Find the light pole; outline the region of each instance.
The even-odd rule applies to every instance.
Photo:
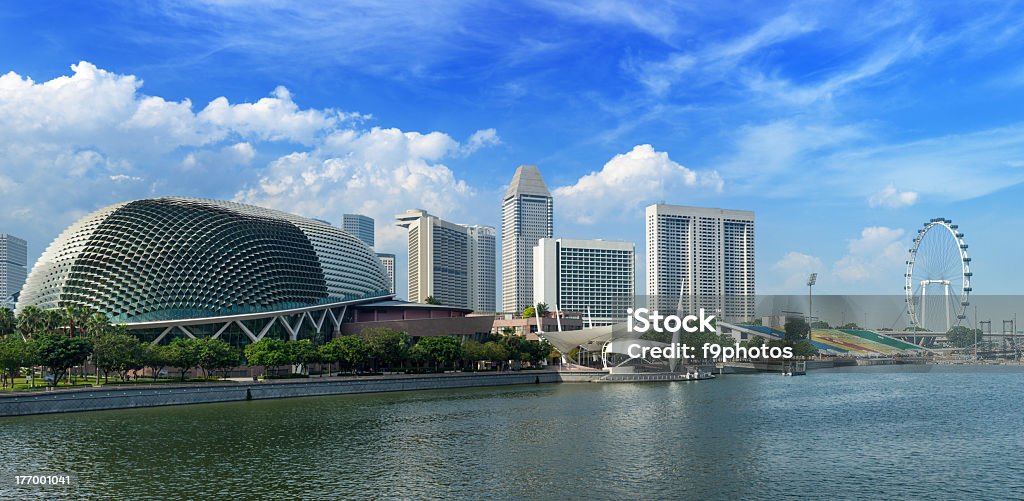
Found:
[[[816,282],[817,273],[811,273],[807,279],[808,293],[808,326],[810,327],[812,323],[813,316],[812,303],[812,289]]]

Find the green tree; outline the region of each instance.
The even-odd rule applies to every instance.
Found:
[[[305,370],[306,366],[311,363],[319,362],[321,358],[317,348],[309,339],[303,339],[286,343],[289,353],[290,358],[293,364],[300,365]]]
[[[500,368],[504,367],[505,365],[511,357],[507,348],[502,343],[494,341],[488,341],[482,345],[482,353],[484,357],[483,359],[498,363]]]
[[[424,302],[425,304],[434,305],[442,305],[442,303],[432,295],[431,295],[426,298]]]
[[[853,322],[849,322],[838,328],[843,329],[848,329],[853,330],[860,329],[860,328],[857,324]]]
[[[821,320],[818,320],[811,323],[811,327],[814,329],[831,329],[830,325],[826,322]]]
[[[9,381],[13,388],[14,379],[18,377],[21,367],[26,367],[34,364],[34,344],[25,341],[19,336],[7,336],[0,339],[0,379],[2,379],[2,387],[7,388]]]
[[[252,343],[245,347],[244,353],[247,362],[249,366],[263,366],[265,375],[268,369],[272,369],[279,366],[288,365],[293,362],[289,350],[285,341],[275,339],[265,338],[257,342]]]
[[[362,330],[361,335],[365,340],[370,350],[370,356],[375,362],[379,368],[383,367],[390,368],[401,364],[406,361],[410,344],[409,336],[404,332],[388,328],[371,328]]]
[[[205,338],[201,338],[195,340],[198,345],[199,356],[198,361],[198,366],[203,369],[207,378],[211,372],[222,371],[240,365],[241,359],[241,352],[229,343],[221,339]]]
[[[22,309],[17,316],[16,323],[16,328],[24,339],[30,339],[34,333],[43,331],[45,327],[44,320],[44,311],[36,306],[31,305]]]
[[[145,345],[139,341],[136,337],[125,332],[109,332],[100,335],[94,339],[93,360],[98,369],[104,373],[104,381],[108,379],[109,372],[114,372],[119,375],[121,380],[126,380],[128,371],[142,369],[145,365]]]
[[[462,358],[464,362],[475,370],[477,362],[479,362],[486,359],[483,344],[474,340],[468,340],[462,344]]]
[[[818,349],[811,343],[807,340],[800,340],[792,345],[793,355],[796,357],[810,357],[818,354]]]
[[[185,339],[177,338],[167,345],[164,352],[168,366],[179,369],[180,373],[180,378],[183,382],[188,371],[199,366],[200,353],[201,349],[199,343],[196,339]]]
[[[161,371],[166,367],[170,365],[168,352],[169,350],[168,346],[154,345],[145,344],[142,351],[143,367],[151,368],[154,382],[158,378]]]
[[[535,305],[529,306],[524,309],[522,314],[524,318],[531,318],[538,314],[542,317],[546,316],[549,312],[549,306],[545,303],[538,303]]]
[[[802,339],[807,339],[810,333],[810,327],[804,319],[800,318],[793,318],[786,321],[784,328],[784,340],[790,345]]]
[[[94,312],[87,318],[84,321],[83,329],[86,336],[94,338],[102,335],[110,331],[113,326],[112,326],[108,317],[101,313]]]
[[[43,310],[42,319],[43,329],[49,332],[57,332],[67,325],[64,310],[58,309],[49,309]]]
[[[412,348],[412,352],[416,355],[423,361],[429,364],[433,364],[435,371],[449,366],[462,358],[462,345],[458,339],[450,336],[431,336],[421,338],[418,341]]]
[[[982,331],[979,329],[971,329],[963,325],[959,325],[951,328],[947,333],[947,340],[952,347],[965,348],[972,346],[982,339]]]
[[[68,330],[69,335],[85,335],[88,321],[96,312],[90,308],[81,305],[69,304],[61,310],[56,310],[61,312],[61,317]]]
[[[339,368],[343,367],[351,370],[358,365],[362,364],[369,356],[370,350],[365,340],[356,336],[341,336],[332,340],[320,348],[320,352],[323,359],[339,365]]]
[[[81,364],[88,358],[92,351],[92,344],[86,339],[79,337],[71,337],[51,332],[33,337],[33,342],[38,363],[46,367],[54,377],[54,385],[58,384],[70,367]]]
[[[13,311],[7,308],[0,308],[0,337],[6,336],[15,332],[17,325],[17,321]]]

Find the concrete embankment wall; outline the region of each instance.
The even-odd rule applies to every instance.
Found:
[[[512,373],[472,373],[437,375],[288,380],[256,383],[197,384],[129,386],[80,390],[65,390],[0,395],[0,417],[7,416],[176,405],[313,396],[493,386],[567,382],[586,382],[600,377],[604,373],[563,373],[552,371],[527,371]]]

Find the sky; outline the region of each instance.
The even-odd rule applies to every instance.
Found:
[[[1024,225],[1024,66],[1024,8],[1016,2],[667,2],[663,1],[389,2],[186,1],[0,3],[0,231],[28,239],[32,262],[65,226],[102,206],[138,198],[173,195],[237,200],[336,222],[349,211],[376,218],[378,251],[398,254],[399,296],[405,295],[405,236],[392,216],[417,207],[455,222],[499,226],[500,199],[518,164],[537,164],[555,197],[555,237],[629,240],[638,244],[638,290],[643,290],[643,207],[656,202],[752,210],[757,214],[756,282],[758,294],[801,293],[808,272],[819,272],[817,294],[902,293],[906,253],[918,228],[931,218],[946,217],[958,224],[970,246],[976,293],[1020,293],[1024,270],[1016,265]]]

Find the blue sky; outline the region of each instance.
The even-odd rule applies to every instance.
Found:
[[[326,7],[326,2],[6,2],[0,11],[0,230],[29,238],[33,259],[68,223],[104,205],[144,196],[181,195],[242,200],[336,222],[343,212],[365,212],[377,218],[379,250],[405,255],[401,232],[390,225],[390,215],[418,206],[455,221],[498,226],[499,199],[517,164],[537,164],[556,195],[556,236],[632,240],[643,251],[643,206],[657,201],[753,210],[757,212],[757,276],[759,293],[800,292],[807,271],[818,271],[821,293],[901,293],[904,255],[917,228],[933,216],[953,219],[967,235],[974,261],[975,292],[1018,293],[1024,274],[1014,265],[1024,226],[1020,204],[1024,167],[1024,10],[1011,2],[685,2],[359,2]]]

